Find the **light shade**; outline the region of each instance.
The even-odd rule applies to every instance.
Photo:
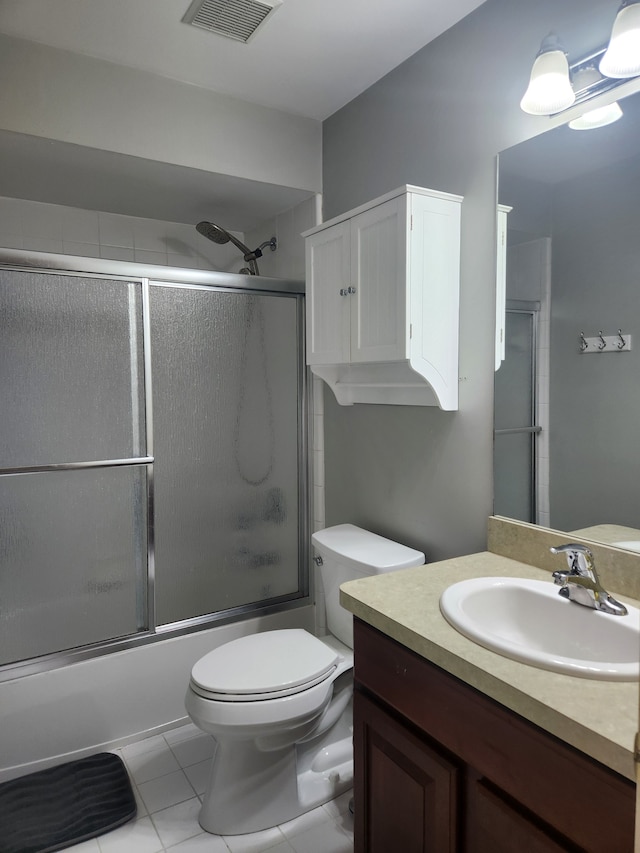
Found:
[[[626,2],[621,6],[614,23],[610,43],[601,60],[599,67],[602,74],[610,78],[627,78],[640,75],[640,2],[634,2],[630,4]]]
[[[615,102],[606,106],[594,109],[569,122],[569,128],[575,130],[587,130],[605,126],[614,122],[620,118],[623,114],[618,102]]]
[[[565,109],[572,105],[575,99],[569,76],[569,68],[565,52],[561,43],[556,35],[550,34],[543,42],[532,68],[529,85],[520,103],[521,108],[524,112],[535,115],[550,115]]]

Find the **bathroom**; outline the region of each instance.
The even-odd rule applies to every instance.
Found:
[[[562,32],[573,54],[581,55],[597,41],[604,41],[615,4],[608,2],[513,2],[489,0],[321,124],[282,114],[280,125],[270,124],[269,150],[285,149],[289,161],[266,165],[263,151],[254,137],[242,138],[252,165],[243,164],[249,181],[276,183],[303,191],[280,209],[303,209],[297,222],[293,212],[277,225],[281,248],[265,260],[264,273],[298,279],[302,274],[303,246],[293,236],[314,224],[316,192],[322,194],[322,219],[327,219],[407,182],[463,195],[460,339],[460,407],[456,413],[427,408],[371,406],[341,407],[316,383],[315,422],[323,421],[324,433],[314,448],[316,477],[313,492],[316,506],[315,527],[349,521],[424,551],[429,562],[485,550],[487,518],[493,511],[492,459],[493,429],[494,218],[497,153],[560,124],[562,119],[536,119],[519,112],[518,104],[526,85],[531,57],[550,28]],[[73,100],[84,94],[74,89],[67,104],[58,94],[56,113],[48,108],[51,100],[37,95],[36,69],[55,67],[54,56],[9,34],[3,38],[3,78],[14,82],[2,95],[3,129],[12,133],[45,137],[77,145],[80,169],[85,148],[99,147],[100,134],[105,134],[123,168],[131,166],[131,158],[142,158],[140,191],[153,197],[153,159],[174,164],[176,177],[189,167],[205,172],[210,161],[205,142],[215,140],[221,155],[215,171],[238,174],[232,147],[240,132],[237,115],[226,140],[213,135],[213,121],[175,87],[164,94],[162,110],[152,110],[161,91],[149,91],[144,113],[155,122],[156,133],[124,140],[99,121],[100,110],[75,110]],[[7,169],[1,195],[20,200],[21,211],[40,200],[33,187],[14,187],[15,173]],[[60,251],[47,241],[63,239],[43,227],[40,234],[29,234],[2,231],[14,238],[8,247],[37,249],[27,238],[39,237],[41,250]],[[164,115],[177,101],[175,125],[208,122],[197,140],[180,138],[179,129],[168,128]],[[80,78],[96,79],[92,59],[77,57],[71,70],[61,61],[59,75],[81,70]],[[142,95],[132,84],[130,108],[123,104],[114,116],[123,124],[136,116]],[[244,232],[245,242],[256,245],[271,236],[271,220],[265,232],[258,221]],[[187,255],[188,249],[171,253],[151,231],[139,251]],[[74,689],[71,667],[46,677],[59,680],[62,695]],[[63,205],[83,209],[78,188],[66,184]],[[83,683],[83,696],[98,695],[103,676],[96,675],[95,691],[90,677]],[[103,75],[98,96],[108,98],[108,87],[124,83]],[[55,144],[50,144],[51,161],[39,150],[43,168],[56,169]],[[288,256],[294,260],[283,268],[270,266],[285,261],[286,231],[291,235]],[[91,239],[77,232],[70,242],[93,244]],[[24,699],[29,708],[43,700],[37,693]],[[174,709],[160,707],[157,714],[167,722]],[[225,104],[210,102],[206,108],[225,114]],[[30,65],[34,78],[14,71]],[[199,644],[201,635],[191,634],[188,642]],[[187,151],[168,150],[182,141]],[[224,210],[208,216],[224,220]],[[295,618],[314,620],[298,610]],[[149,645],[144,652],[151,657],[156,647]],[[144,218],[134,206],[129,215]],[[29,212],[23,221],[37,222]],[[47,691],[49,706],[57,707]]]

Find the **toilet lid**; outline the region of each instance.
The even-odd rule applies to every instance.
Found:
[[[290,693],[323,680],[335,670],[339,657],[335,651],[303,629],[285,629],[265,632],[240,638],[223,645],[204,656],[193,667],[191,675],[192,684],[209,694],[244,696],[252,695],[259,699],[261,694]]]

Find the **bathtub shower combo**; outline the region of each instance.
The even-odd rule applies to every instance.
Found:
[[[251,616],[265,616],[308,601],[306,483],[306,423],[302,283],[253,276],[203,272],[3,250],[0,254],[0,370],[3,402],[0,441],[0,683],[74,663]]]

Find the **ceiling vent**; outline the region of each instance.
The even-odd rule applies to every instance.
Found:
[[[182,20],[183,22],[235,40],[247,43],[257,30],[280,4],[280,0],[271,0],[271,2],[258,2],[258,0],[194,0]]]

